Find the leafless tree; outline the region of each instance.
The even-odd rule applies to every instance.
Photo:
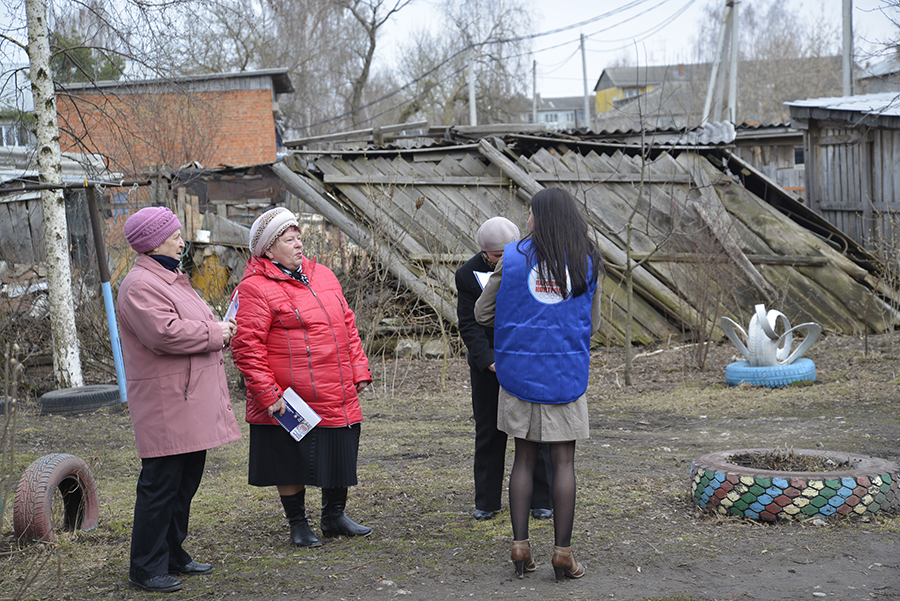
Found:
[[[405,115],[423,117],[433,122],[451,125],[468,122],[467,49],[471,47],[475,50],[476,94],[477,117],[479,123],[499,123],[517,120],[522,107],[529,106],[523,99],[528,90],[530,56],[527,35],[532,29],[532,15],[521,0],[466,0],[461,2],[445,1],[441,7],[442,17],[448,25],[436,33],[424,32],[415,35],[403,51],[399,74],[404,80],[414,82],[406,92]]]

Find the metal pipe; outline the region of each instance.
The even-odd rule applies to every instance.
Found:
[[[581,33],[581,49],[583,68],[584,105],[584,125],[590,130],[592,126],[589,99],[586,56],[585,41],[585,36]],[[576,114],[576,127],[578,126],[577,113]]]
[[[110,282],[110,275],[97,204],[95,187],[89,186],[86,191],[89,213],[97,257],[105,308],[119,391],[122,404],[127,403],[126,380],[121,345],[118,334],[118,330]]]
[[[849,96],[853,95],[853,63],[852,59],[853,49],[852,12],[853,4],[852,0],[843,0],[843,37],[842,60],[842,92],[843,96]]]

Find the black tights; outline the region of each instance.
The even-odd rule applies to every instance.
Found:
[[[553,471],[552,492],[555,546],[570,547],[574,521],[576,485],[574,466],[575,440],[563,442],[548,443]],[[533,471],[538,456],[539,444],[515,437],[515,452],[513,468],[510,476],[509,501],[514,540],[525,540],[529,538],[529,517],[533,484]]]

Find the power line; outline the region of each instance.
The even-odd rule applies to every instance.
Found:
[[[571,30],[604,19],[611,17],[646,3],[652,0],[633,0],[624,5],[601,14],[595,17],[566,26],[543,32],[510,38],[491,40],[468,46],[459,50],[424,74],[391,92],[362,106],[316,123],[295,128],[299,130],[305,130],[336,121],[350,116],[393,97],[417,83],[449,63],[471,47],[479,47],[530,40]],[[590,35],[596,35],[646,14],[671,0],[663,0],[656,4],[627,19],[598,31]],[[690,0],[675,15],[649,31],[641,40],[658,31],[668,24],[693,4],[697,0]],[[525,53],[511,55],[506,59],[512,59],[531,54],[536,54],[571,43],[576,43],[580,40],[575,40],[551,47]],[[422,93],[412,99],[400,103],[394,107],[378,114],[378,116],[418,99]],[[571,56],[562,63],[563,65],[570,60]],[[375,118],[371,116],[367,121]]]

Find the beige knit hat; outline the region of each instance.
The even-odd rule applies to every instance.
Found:
[[[249,248],[254,255],[261,257],[284,232],[291,226],[299,228],[299,224],[294,214],[284,207],[277,207],[267,211],[258,217],[252,225],[250,231]]]

